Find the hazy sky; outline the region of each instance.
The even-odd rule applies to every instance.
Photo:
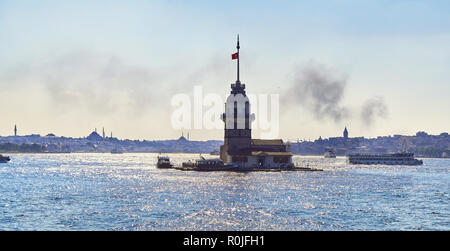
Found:
[[[280,136],[284,139],[315,139],[319,137],[341,136],[344,126],[348,127],[350,136],[373,137],[377,135],[414,134],[420,129],[435,134],[450,130],[450,1],[379,0],[291,1],[190,1],[39,0],[0,0],[0,135],[11,135],[16,123],[20,134],[46,133],[76,137],[87,136],[95,127],[100,131],[104,126],[108,136],[111,130],[115,137],[137,139],[162,139],[179,137],[181,130],[172,129],[170,117],[175,108],[169,102],[176,93],[192,94],[194,85],[201,85],[205,93],[215,93],[226,96],[235,77],[236,62],[231,60],[231,54],[235,52],[236,33],[241,36],[241,80],[246,84],[248,93],[261,94],[280,93]],[[190,130],[191,139],[202,140],[223,138],[223,130]],[[252,136],[258,137],[256,130]]]

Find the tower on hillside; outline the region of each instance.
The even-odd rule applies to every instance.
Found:
[[[345,128],[343,134],[344,139],[347,140],[348,138],[348,131],[346,127]]]
[[[14,129],[14,136],[17,136],[17,127],[15,124]]]

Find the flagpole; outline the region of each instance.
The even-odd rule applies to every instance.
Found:
[[[238,53],[237,62],[237,83],[241,84],[240,83],[239,68],[239,62],[240,58],[239,51],[240,47],[239,40],[239,35],[238,33],[237,40],[237,47],[236,47],[238,52],[237,55]]]

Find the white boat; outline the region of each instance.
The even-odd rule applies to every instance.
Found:
[[[157,168],[173,168],[173,166],[170,162],[170,158],[167,156],[158,156],[157,163]]]
[[[353,164],[375,165],[379,164],[390,165],[422,165],[423,161],[414,158],[414,153],[403,152],[401,153],[389,153],[383,154],[359,153],[351,154],[347,155],[349,164]]]
[[[329,150],[325,152],[324,157],[325,158],[336,158],[336,155],[334,151],[330,150]]]

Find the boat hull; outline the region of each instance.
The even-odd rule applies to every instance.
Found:
[[[422,165],[423,163],[424,162],[419,160],[413,161],[363,161],[354,160],[347,162],[351,164],[370,165]]]
[[[174,168],[173,167],[173,165],[171,164],[164,163],[162,164],[157,164],[157,168],[164,169]]]
[[[422,165],[423,161],[414,158],[414,153],[395,153],[393,154],[351,154],[347,156],[349,164],[372,165]]]
[[[10,160],[10,158],[8,157],[1,157],[0,159],[0,163],[8,163]]]

